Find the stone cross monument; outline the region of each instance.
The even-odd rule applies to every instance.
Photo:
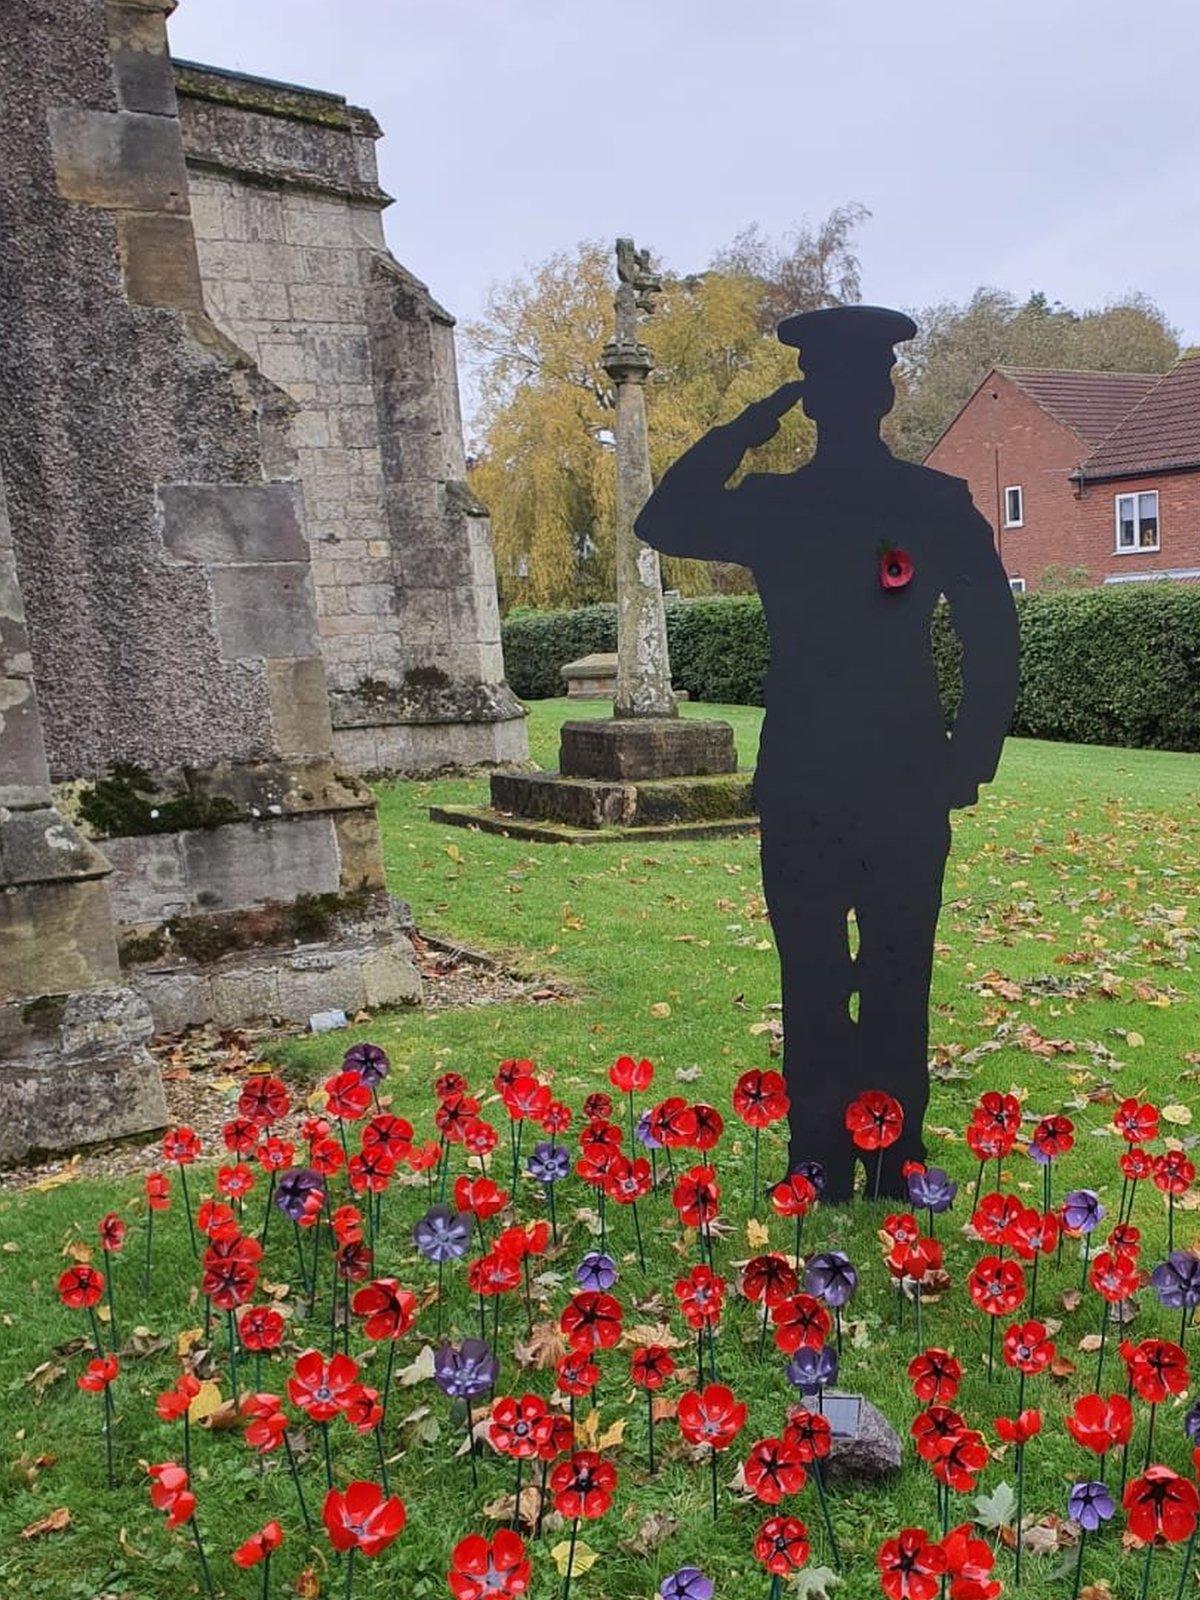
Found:
[[[662,284],[650,265],[649,250],[637,251],[631,238],[618,238],[616,245],[619,285],[615,298],[615,338],[603,349],[602,362],[615,387],[615,447],[617,475],[615,553],[618,618],[618,656],[614,717],[675,717],[677,710],[672,686],[658,553],[635,536],[633,523],[653,490],[646,423],[644,384],[654,364],[650,352],[638,337],[640,317],[651,313]]]

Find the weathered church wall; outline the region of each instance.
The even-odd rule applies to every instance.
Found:
[[[320,637],[330,687],[335,751],[349,770],[408,772],[524,759],[528,751],[521,709],[505,683],[490,534],[486,513],[466,489],[452,319],[386,250],[374,149],[380,131],[372,116],[334,96],[176,62],[188,176],[205,302],[215,321],[287,392],[299,409],[294,429],[313,566]]]
[[[0,305],[0,455],[49,773],[114,867],[106,887],[123,973],[149,999],[160,1027],[265,1014],[303,1017],[322,1006],[377,1004],[415,994],[419,981],[390,919],[371,794],[335,770],[327,689],[293,436],[296,406],[205,313],[164,19],[174,0],[12,0],[0,31]],[[108,784],[108,816],[98,824],[94,802]],[[23,992],[10,974],[0,1003]],[[0,817],[11,859],[12,818]]]

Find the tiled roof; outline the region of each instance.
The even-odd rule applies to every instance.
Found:
[[[1162,377],[1082,464],[1084,478],[1132,475],[1200,466],[1200,355],[1180,361],[1169,373]]]
[[[1045,410],[1076,433],[1087,445],[1095,447],[1105,440],[1130,412],[1160,380],[1160,374],[1020,368],[1002,366],[996,369],[1018,386]]]

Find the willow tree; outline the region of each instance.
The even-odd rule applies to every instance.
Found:
[[[611,249],[598,242],[588,242],[493,292],[484,319],[466,331],[480,367],[482,448],[471,473],[474,487],[491,512],[503,603],[552,606],[613,597],[613,392],[599,359],[612,327],[613,271]],[[796,374],[795,356],[761,328],[762,283],[749,273],[716,269],[693,277],[665,275],[663,293],[642,334],[657,363],[647,391],[652,463],[656,476],[703,433]],[[811,451],[812,429],[800,410],[790,413],[776,438],[747,461],[750,470],[789,470]],[[713,564],[666,560],[663,582],[691,594],[748,586],[748,575]]]

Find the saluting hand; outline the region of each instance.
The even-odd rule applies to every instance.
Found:
[[[792,381],[783,385],[771,394],[748,406],[729,426],[736,431],[739,441],[744,441],[744,449],[756,448],[768,442],[778,431],[782,417],[799,401],[802,391],[802,382]]]

